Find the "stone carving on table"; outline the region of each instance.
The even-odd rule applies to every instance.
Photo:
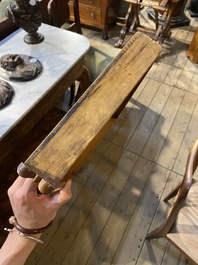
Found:
[[[41,17],[39,13],[39,1],[37,0],[15,0],[15,2],[9,5],[6,10],[6,16],[15,24],[25,30],[28,34],[24,36],[24,41],[29,44],[36,44],[41,42],[44,40],[44,36],[36,31],[38,30],[38,29],[41,25]]]
[[[0,59],[0,76],[6,79],[11,80],[26,81],[31,80],[38,76],[41,73],[42,69],[42,65],[39,60],[33,57],[27,55],[19,54],[5,54],[7,55],[3,55]]]
[[[14,91],[11,85],[5,81],[1,80],[0,81],[0,109],[4,107],[8,104],[9,104],[14,94]]]

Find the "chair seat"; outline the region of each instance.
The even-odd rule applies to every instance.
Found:
[[[192,263],[193,264],[198,264],[198,253],[197,249],[198,243],[198,192],[198,181],[196,181],[191,187],[183,207],[182,208],[179,212],[178,216],[171,230],[166,236],[166,238],[178,248],[186,255],[188,256]]]

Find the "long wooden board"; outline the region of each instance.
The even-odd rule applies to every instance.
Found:
[[[47,137],[30,156],[25,162],[22,167],[19,165],[18,173],[26,177],[31,170],[54,188],[61,186],[80,166],[99,141],[105,134],[133,94],[161,52],[161,46],[143,33],[137,32],[129,41],[120,52],[89,88],[72,108],[57,125]]]

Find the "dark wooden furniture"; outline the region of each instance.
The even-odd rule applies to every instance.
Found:
[[[129,4],[129,8],[128,8],[123,27],[122,28],[120,32],[120,36],[117,43],[116,42],[115,47],[121,48],[123,44],[125,36],[127,32],[127,31],[134,32],[139,30],[140,31],[146,32],[154,35],[154,39],[158,41],[161,45],[162,44],[164,40],[170,36],[170,23],[173,9],[172,0],[164,0],[160,1],[154,0],[141,0],[143,1],[135,0],[124,0],[125,2]],[[145,7],[153,10],[153,11],[155,15],[155,29],[151,28],[148,28],[148,26],[144,26],[141,24],[140,17],[140,11],[141,7]],[[159,14],[161,17],[160,21],[159,19]]]
[[[4,18],[0,19],[0,40],[4,39],[7,36],[17,29],[18,27],[11,22],[7,17],[2,17]]]
[[[74,22],[71,24],[67,25],[67,27],[64,26],[64,24],[69,22],[70,14],[69,6],[68,4],[69,0],[50,0],[47,5],[47,8],[49,17],[49,21],[51,25],[54,25],[58,27],[62,27],[66,29],[71,30],[80,34],[82,34],[81,26],[80,21],[79,9],[79,5],[78,0],[73,0],[73,8],[72,13],[74,17]]]
[[[193,179],[194,172],[195,172],[198,165],[198,137],[191,147],[187,161],[185,174],[183,180],[163,201],[167,201],[174,197],[176,197],[167,215],[166,219],[162,225],[153,231],[148,234],[146,238],[150,240],[151,239],[156,238],[165,237],[176,247],[190,260],[192,264],[198,264],[198,256],[197,251],[198,239],[197,235],[198,231],[198,198],[197,194],[198,184],[197,180]]]
[[[108,38],[107,30],[108,24],[116,22],[119,6],[119,0],[79,0],[80,22],[85,25],[93,27],[99,29],[103,30],[103,34],[101,38],[106,39]],[[74,13],[73,9],[74,1],[70,0],[69,2],[70,14],[70,19],[74,21]]]

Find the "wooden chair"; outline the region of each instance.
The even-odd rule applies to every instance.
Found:
[[[55,26],[60,27],[82,34],[81,26],[80,21],[79,7],[79,3],[78,0],[73,0],[74,16],[74,22],[68,26],[70,15],[69,6],[68,4],[69,0],[50,0],[47,5],[48,14],[50,22],[50,24]],[[65,24],[66,22],[68,27],[65,26]]]
[[[169,242],[179,249],[192,264],[198,264],[198,254],[197,250],[198,242],[198,192],[197,194],[198,186],[198,180],[193,178],[194,173],[198,165],[198,137],[193,144],[190,150],[187,161],[185,174],[183,180],[163,201],[167,201],[175,196],[175,200],[171,207],[163,224],[148,234],[146,238],[149,240],[151,239],[163,237],[167,238]]]
[[[10,20],[6,17],[2,17],[4,18],[0,19],[0,41],[16,30],[18,27],[11,22],[11,20]]]
[[[130,5],[129,6],[129,7],[126,15],[124,20],[124,24],[120,32],[120,36],[119,39],[115,45],[115,47],[120,48],[123,46],[124,39],[127,32],[128,31],[133,32],[137,31],[141,31],[154,35],[154,39],[160,43],[161,45],[165,39],[170,37],[171,33],[170,28],[171,17],[173,9],[173,7],[172,3],[178,0],[123,0]],[[140,19],[140,11],[143,7],[146,8],[152,9],[154,13],[155,23],[155,30],[154,28],[150,28],[141,24]]]

